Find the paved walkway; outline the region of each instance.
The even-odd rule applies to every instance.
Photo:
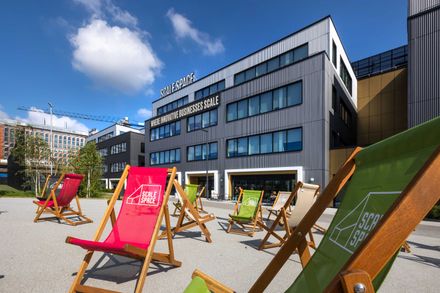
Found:
[[[84,250],[64,243],[65,239],[68,235],[91,240],[105,209],[107,203],[103,200],[82,200],[82,207],[86,215],[94,219],[94,223],[73,227],[53,222],[33,223],[35,209],[30,199],[22,199],[0,198],[0,292],[66,292],[70,285],[84,255]],[[263,235],[260,231],[253,238],[225,233],[228,212],[227,205],[215,202],[206,204],[208,210],[216,215],[218,219],[207,224],[212,234],[213,244],[206,243],[198,230],[180,234],[174,240],[176,258],[184,263],[181,268],[171,268],[151,264],[143,292],[182,292],[190,280],[192,271],[198,268],[240,292],[247,292],[278,249],[259,251],[255,249]],[[400,253],[390,273],[382,287],[380,292],[437,292],[440,287],[440,223],[425,222],[408,238],[413,250],[412,254]],[[136,276],[139,271],[140,263],[124,257],[109,257],[97,252],[92,260],[86,284],[127,292],[134,291]],[[292,256],[268,288],[267,292],[283,292],[294,280],[301,269],[297,254]],[[334,213],[334,209],[328,209],[318,222],[326,228]],[[159,250],[166,248],[166,240],[159,240],[157,246]],[[319,242],[322,237],[317,231],[314,236]],[[172,224],[177,220],[173,217]]]

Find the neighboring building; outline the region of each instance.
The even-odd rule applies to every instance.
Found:
[[[108,189],[112,189],[115,188],[121,176],[126,164],[133,166],[145,166],[145,137],[143,133],[139,133],[139,130],[116,124],[97,133],[87,139],[88,141],[99,140],[96,145],[98,151],[101,155],[103,159],[103,177],[102,175],[103,186]],[[113,133],[110,138],[109,133]]]
[[[87,142],[91,141],[95,141],[95,143],[99,143],[111,138],[127,132],[139,133],[143,133],[145,131],[142,129],[137,129],[127,126],[119,124],[114,124],[100,131],[92,130],[86,140]]]
[[[408,99],[408,126],[412,127],[435,117],[440,116],[440,0],[409,0],[408,23],[409,68]]]
[[[27,135],[39,136],[51,146],[51,127],[47,125],[31,124],[9,119],[0,120],[0,173],[0,177],[6,177],[7,172],[6,167],[8,158],[15,143],[15,134],[18,128],[24,128]],[[52,158],[61,162],[67,162],[69,156],[75,151],[84,146],[87,133],[83,132],[79,132],[57,127],[52,127],[53,144],[52,147]]]
[[[145,130],[147,145],[146,157],[150,166],[177,166],[182,182],[204,184],[208,168],[210,190],[224,199],[235,198],[238,188],[265,189],[265,201],[275,191],[292,189],[295,181],[313,182],[325,186],[329,180],[329,152],[331,148],[352,146],[356,145],[356,134],[357,80],[334,25],[332,19],[328,16],[198,80],[181,86],[182,82],[173,84],[169,94],[153,102],[153,117],[146,122]]]
[[[408,122],[407,117],[408,98],[407,97],[407,59],[407,46],[403,46],[351,63],[358,80],[358,99],[357,144],[360,146],[366,146],[377,142],[407,129]]]

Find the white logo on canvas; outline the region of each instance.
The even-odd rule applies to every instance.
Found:
[[[130,195],[129,196],[126,201],[127,204],[137,205],[141,205],[153,207],[158,207],[159,205],[159,197],[161,193],[161,186],[159,185],[146,184],[142,184]]]
[[[256,200],[252,198],[249,198],[244,204],[248,206],[257,206],[257,204],[258,204]]]
[[[344,250],[353,255],[354,250],[368,235],[371,230],[373,230],[383,215],[365,210],[371,197],[398,194],[402,193],[399,190],[394,192],[369,192],[365,198],[348,214],[339,222],[331,232],[329,240]],[[347,225],[344,221],[352,215],[357,209],[362,209],[358,217],[354,223]],[[350,237],[345,241],[339,237],[344,233],[350,233]]]

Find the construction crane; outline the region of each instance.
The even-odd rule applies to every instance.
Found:
[[[52,109],[52,113],[50,110],[42,110],[32,107],[19,106],[17,110],[36,112],[56,115],[61,116],[65,116],[73,118],[88,120],[98,121],[102,122],[115,123],[121,125],[134,127],[143,128],[145,123],[139,122],[130,123],[128,120],[128,117],[123,118],[123,119],[111,116],[99,115],[85,114],[66,111]]]

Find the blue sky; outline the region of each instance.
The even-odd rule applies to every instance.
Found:
[[[143,121],[148,117],[152,101],[158,98],[160,89],[188,73],[194,71],[199,78],[323,17],[331,14],[350,59],[354,61],[407,43],[406,21],[408,4],[405,0],[311,1],[158,1],[112,0],[32,0],[2,1],[0,8],[1,43],[0,48],[0,118],[20,118],[26,121],[39,122],[46,117],[42,114],[18,111],[16,107],[25,106],[46,109],[48,100],[52,102],[57,110],[117,117],[128,117],[134,121]],[[80,130],[95,127],[102,129],[109,124],[83,120],[76,120],[58,117],[56,124]]]

